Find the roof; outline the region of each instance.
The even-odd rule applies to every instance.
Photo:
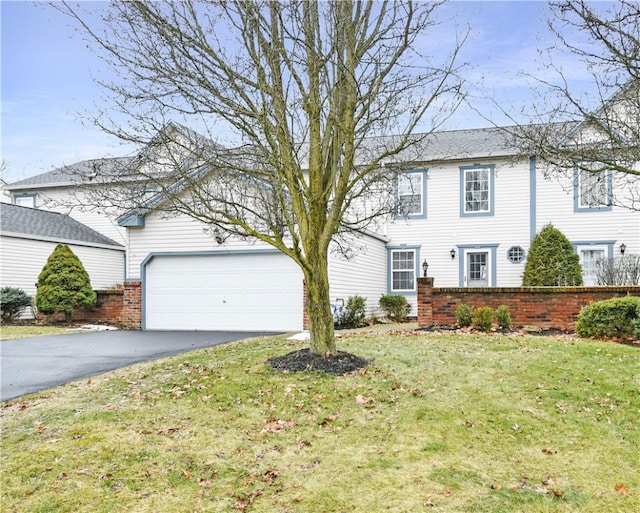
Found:
[[[22,236],[26,238],[59,242],[67,242],[100,247],[110,247],[114,249],[125,249],[122,245],[68,216],[63,214],[5,203],[0,203],[0,234],[5,235]]]
[[[518,154],[518,148],[510,134],[509,126],[445,131],[426,134],[417,134],[412,137],[415,143],[392,160],[399,161],[427,162],[478,158],[514,156]],[[117,157],[85,160],[5,185],[5,190],[10,191],[77,185],[83,175],[89,179],[97,174],[102,178],[101,183],[105,182],[104,175],[118,175],[123,168],[133,161],[136,157]],[[166,129],[175,129],[193,141],[199,147],[206,146],[203,141],[207,141],[210,146],[219,150],[223,148],[184,126],[171,122]],[[377,147],[392,143],[396,136],[367,138],[363,143],[362,152],[364,159],[369,150],[375,151]]]
[[[115,158],[106,158],[85,160],[24,179],[12,183],[5,186],[5,189],[10,191],[15,190],[76,185],[78,184],[80,177],[85,176],[89,179],[97,173],[104,174],[114,174],[116,170],[121,169],[131,161],[134,157],[117,157]]]
[[[407,152],[411,157],[407,160],[427,162],[493,157],[504,157],[517,155],[519,150],[511,136],[511,131],[509,127],[488,127],[490,128],[467,129],[436,132],[424,135],[416,134],[415,139],[417,143],[401,153],[397,159],[401,161],[407,159]]]

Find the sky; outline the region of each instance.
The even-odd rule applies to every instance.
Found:
[[[85,159],[130,155],[133,149],[92,126],[87,115],[100,105],[101,91],[92,78],[103,70],[103,65],[72,28],[70,20],[48,5],[36,2],[0,0],[1,44],[1,94],[0,153],[5,166],[3,179],[9,183]],[[460,56],[461,60],[468,63],[464,76],[476,93],[472,96],[474,110],[465,105],[444,125],[444,129],[479,128],[491,123],[508,124],[509,120],[489,101],[481,99],[485,94],[499,99],[502,105],[515,114],[521,105],[529,100],[532,80],[525,75],[541,76],[548,72],[537,51],[554,45],[546,26],[547,2],[512,1],[453,1],[443,13],[443,22],[434,36],[439,42],[436,48],[447,49],[455,39],[454,25],[461,27],[468,25],[471,31]],[[570,78],[580,81],[588,78],[580,64],[569,60],[561,63]],[[102,4],[95,1],[94,6],[98,9]]]

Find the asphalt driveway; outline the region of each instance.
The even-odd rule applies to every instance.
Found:
[[[274,334],[266,332],[221,332],[143,331],[116,330],[9,340],[0,342],[0,402],[99,374],[135,363],[151,360],[247,338]]]

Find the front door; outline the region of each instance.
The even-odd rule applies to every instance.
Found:
[[[466,252],[466,265],[467,287],[488,287],[489,283],[488,278],[488,273],[489,253],[486,251],[479,251],[475,252]]]

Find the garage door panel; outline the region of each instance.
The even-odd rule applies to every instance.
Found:
[[[296,265],[282,254],[251,254],[210,255],[160,256],[150,259],[145,272],[145,329],[226,330],[270,330],[281,331],[302,329],[302,275]]]

